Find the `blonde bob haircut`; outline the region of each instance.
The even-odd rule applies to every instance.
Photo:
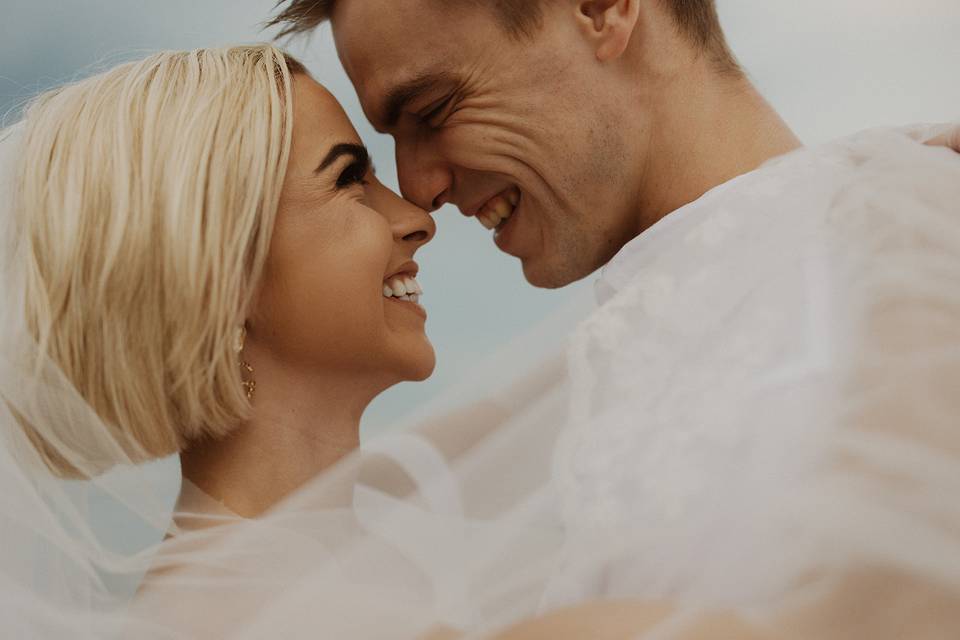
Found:
[[[181,451],[193,440],[221,437],[250,414],[235,344],[253,298],[267,256],[291,144],[293,75],[304,68],[275,47],[265,45],[160,53],[41,95],[27,110],[15,199],[16,220],[25,250],[25,319],[42,359],[55,366],[93,412],[124,455],[104,458],[102,446],[89,451],[75,425],[54,425],[45,433],[29,420],[19,419],[44,463],[60,477],[89,477],[119,463],[139,463]]]

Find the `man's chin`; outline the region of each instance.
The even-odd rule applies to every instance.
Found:
[[[574,270],[570,264],[557,264],[552,261],[539,258],[523,258],[522,265],[524,275],[529,284],[537,288],[550,289],[557,289],[565,287],[586,277],[593,271]]]

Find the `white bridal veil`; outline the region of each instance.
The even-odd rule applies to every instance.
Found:
[[[19,129],[2,134],[0,273],[0,608],[7,637],[172,638],[490,638],[516,622],[606,599],[670,605],[638,628],[637,638],[681,638],[710,611],[726,611],[758,629],[804,628],[803,615],[827,616],[818,599],[866,579],[884,612],[852,607],[833,612],[832,625],[860,638],[893,607],[906,629],[944,631],[935,604],[953,604],[960,591],[960,227],[960,162],[899,132],[875,132],[817,150],[802,150],[716,191],[652,229],[608,267],[598,288],[603,305],[554,354],[483,401],[370,445],[254,521],[237,517],[194,487],[185,487],[175,514],[163,473],[127,464],[129,446],[102,422],[51,362],[43,361],[23,318],[20,244],[11,212]],[[27,423],[91,481],[62,480],[50,474],[25,434]],[[501,356],[499,379],[524,361],[514,350]]]

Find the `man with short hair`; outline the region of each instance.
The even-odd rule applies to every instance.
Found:
[[[450,202],[491,230],[498,248],[520,259],[527,281],[540,287],[560,288],[605,267],[597,287],[601,306],[573,336],[571,419],[553,465],[573,541],[603,529],[638,552],[557,583],[595,586],[567,602],[643,594],[742,609],[776,601],[788,586],[823,586],[826,600],[775,628],[786,637],[898,637],[901,629],[951,629],[960,596],[929,577],[933,561],[920,541],[938,536],[943,523],[960,521],[958,510],[940,499],[954,487],[927,483],[926,470],[960,452],[960,394],[944,380],[960,380],[960,220],[960,162],[946,151],[917,145],[926,140],[958,150],[958,131],[939,126],[871,132],[807,150],[743,74],[726,43],[712,0],[288,0],[274,21],[289,36],[331,20],[338,53],[372,125],[394,137],[403,196],[430,211]],[[624,619],[633,631],[649,623],[589,605],[579,612],[581,620]],[[509,637],[561,637],[556,617]],[[909,447],[915,457],[901,461],[885,457],[891,446]],[[715,638],[721,627],[707,624],[696,638]],[[872,618],[857,613],[877,596]],[[898,493],[913,479],[915,494]]]
[[[521,260],[528,282],[541,287],[561,287],[583,278],[607,263],[624,245],[667,214],[692,201],[710,189],[800,145],[799,141],[744,76],[726,45],[712,0],[646,2],[505,0],[498,2],[415,0],[291,2],[277,18],[288,33],[310,29],[330,17],[338,51],[372,125],[395,138],[400,184],[404,196],[429,211],[451,202],[485,226],[495,228],[498,247]]]

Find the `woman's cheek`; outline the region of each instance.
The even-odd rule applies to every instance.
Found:
[[[393,241],[389,227],[380,215],[362,205],[346,205],[339,210],[336,217],[325,220],[329,224],[287,234],[275,244],[274,260],[268,269],[265,294],[261,299],[262,326],[271,334],[271,340],[284,359],[324,366],[353,366],[383,350],[386,330],[383,309],[382,283],[391,261]]]

